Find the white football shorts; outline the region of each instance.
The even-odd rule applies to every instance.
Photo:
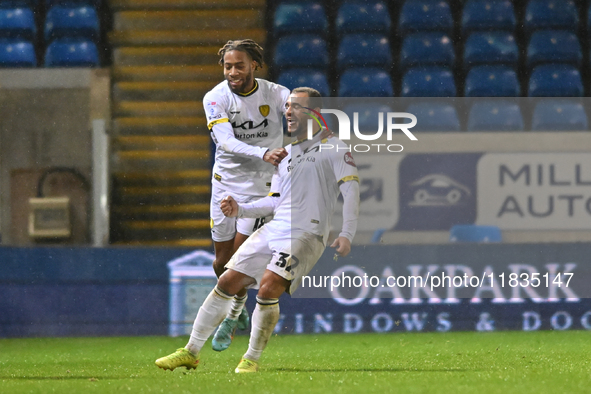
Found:
[[[272,217],[254,218],[238,218],[234,217],[230,218],[225,216],[221,211],[220,206],[222,199],[230,195],[239,203],[247,203],[256,201],[264,196],[258,196],[242,195],[230,192],[214,184],[212,187],[212,191],[210,207],[210,223],[212,238],[214,242],[222,242],[231,240],[239,233],[249,236],[259,228],[263,226],[265,222],[270,221]]]
[[[226,268],[237,271],[255,279],[256,283],[248,288],[259,288],[265,270],[269,270],[291,282],[288,292],[292,294],[299,287],[303,276],[307,275],[320,258],[325,248],[321,237],[313,234],[298,230],[281,230],[271,221],[251,235],[239,248],[226,265]]]

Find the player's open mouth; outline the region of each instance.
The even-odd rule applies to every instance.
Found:
[[[242,81],[240,80],[228,80],[229,84],[234,87],[238,86],[242,84]]]

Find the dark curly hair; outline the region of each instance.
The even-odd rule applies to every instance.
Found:
[[[245,39],[241,40],[229,40],[218,52],[219,57],[220,55],[219,64],[223,66],[224,62],[224,56],[228,51],[236,50],[244,52],[248,54],[251,58],[251,59],[257,63],[257,65],[255,69],[259,67],[263,68],[263,48],[257,43],[253,40],[249,39]]]

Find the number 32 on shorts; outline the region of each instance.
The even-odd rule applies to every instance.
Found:
[[[299,265],[299,261],[296,257],[284,252],[279,252],[279,257],[277,261],[275,263],[278,267],[283,268],[285,271],[290,272],[294,269]]]

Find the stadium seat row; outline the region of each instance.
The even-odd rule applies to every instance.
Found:
[[[469,131],[524,131],[526,126],[519,102],[500,99],[492,101],[478,101],[471,105],[468,114],[466,125],[463,129],[455,105],[432,100],[410,104],[405,111],[416,116],[418,121],[413,131],[457,132],[465,129]],[[582,131],[588,129],[588,117],[581,102],[564,99],[545,99],[535,104],[528,128],[534,131]],[[378,128],[376,112],[392,112],[390,107],[381,108],[374,103],[366,103],[343,108],[346,113],[359,112],[358,123],[360,131],[374,131]]]
[[[579,68],[565,64],[545,64],[536,67],[527,81],[525,95],[532,97],[580,97],[584,95],[584,88]],[[522,90],[516,69],[503,65],[483,66],[472,67],[463,81],[463,97],[517,97],[522,95]],[[400,93],[401,97],[454,97],[459,95],[454,75],[449,68],[436,66],[410,68],[402,77]],[[392,77],[382,69],[371,67],[351,68],[341,73],[337,87],[337,95],[341,97],[390,97],[395,95]],[[280,74],[277,82],[291,89],[297,86],[310,86],[316,88],[325,96],[330,96],[329,80],[325,72],[303,68],[288,69]]]
[[[408,0],[398,3],[375,0],[342,0],[330,3],[337,9],[334,24],[335,35],[330,35],[331,21],[327,17],[328,7],[321,1],[281,1],[274,14],[274,36],[276,40],[273,59],[279,80],[291,88],[293,83],[305,80],[323,92],[330,92],[330,82],[338,95],[367,96],[386,96],[393,93],[392,82],[401,80],[400,94],[404,96],[520,96],[581,96],[586,92],[580,69],[587,63],[579,37],[579,4],[571,0],[526,0],[523,22],[519,21],[512,0]],[[451,4],[461,11],[461,20],[454,20]],[[392,27],[395,22],[400,41],[392,42]],[[461,31],[461,39],[454,42],[454,31]],[[307,78],[303,69],[308,69],[311,75]],[[368,72],[361,72],[359,68],[369,68]]]
[[[44,63],[45,67],[96,67],[100,65],[98,49],[94,42],[82,39],[72,38],[61,38],[54,40],[47,46],[44,57]],[[0,67],[8,68],[25,67],[37,67],[38,61],[34,45],[29,41],[14,39],[0,39]]]
[[[96,7],[100,5],[100,1],[85,1],[71,0],[46,2],[47,12],[42,23],[44,47],[37,48],[38,29],[37,20],[34,10],[40,5],[34,1],[14,0],[10,1],[0,0],[0,67],[36,67],[40,62],[38,56],[40,52],[45,54],[43,64],[47,67],[92,67],[100,65],[99,55],[97,44],[100,40],[100,27],[99,18]]]
[[[415,32],[437,31],[451,34],[458,23],[463,34],[468,34],[474,31],[491,30],[499,30],[514,31],[518,26],[514,3],[508,0],[469,0],[463,2],[460,21],[455,22],[449,1],[443,0],[408,0],[404,2],[394,22],[390,15],[387,1],[379,0],[341,0],[338,4],[334,25],[337,36],[359,32],[373,32],[389,34],[392,26],[396,21],[397,33],[402,36]],[[281,1],[275,12],[273,22],[274,35],[278,37],[287,34],[304,33],[327,34],[329,22],[324,4],[320,1]],[[539,29],[563,29],[577,32],[580,26],[579,8],[574,0],[529,0],[526,5],[523,23],[523,30],[528,35]],[[587,7],[587,21],[591,20],[591,7]]]
[[[454,69],[457,63],[455,46],[452,39],[444,33],[428,32],[410,34],[404,39],[398,57],[397,67],[402,71],[411,67],[435,65],[444,66]],[[337,71],[342,71],[349,67],[381,67],[389,71],[394,63],[390,41],[386,36],[373,33],[361,33],[344,35],[338,45],[336,64]],[[580,67],[583,62],[583,52],[578,38],[574,33],[563,30],[540,30],[531,35],[525,57],[527,69],[531,71],[537,65],[549,63],[562,63]],[[470,35],[464,45],[461,67],[467,72],[473,66],[487,64],[504,64],[515,68],[519,66],[519,48],[512,33],[502,32],[478,32]],[[323,69],[329,66],[328,44],[321,36],[309,34],[283,36],[277,42],[273,59],[276,67],[281,70],[300,67]]]
[[[74,7],[61,5],[57,5],[50,8],[43,24],[44,38],[47,43],[56,38],[71,37],[81,37],[92,40],[98,40],[100,36],[100,27],[98,15],[96,9],[91,6],[82,6]],[[0,8],[0,38],[20,38],[32,41],[35,41],[37,36],[37,27],[33,10],[29,8]]]

